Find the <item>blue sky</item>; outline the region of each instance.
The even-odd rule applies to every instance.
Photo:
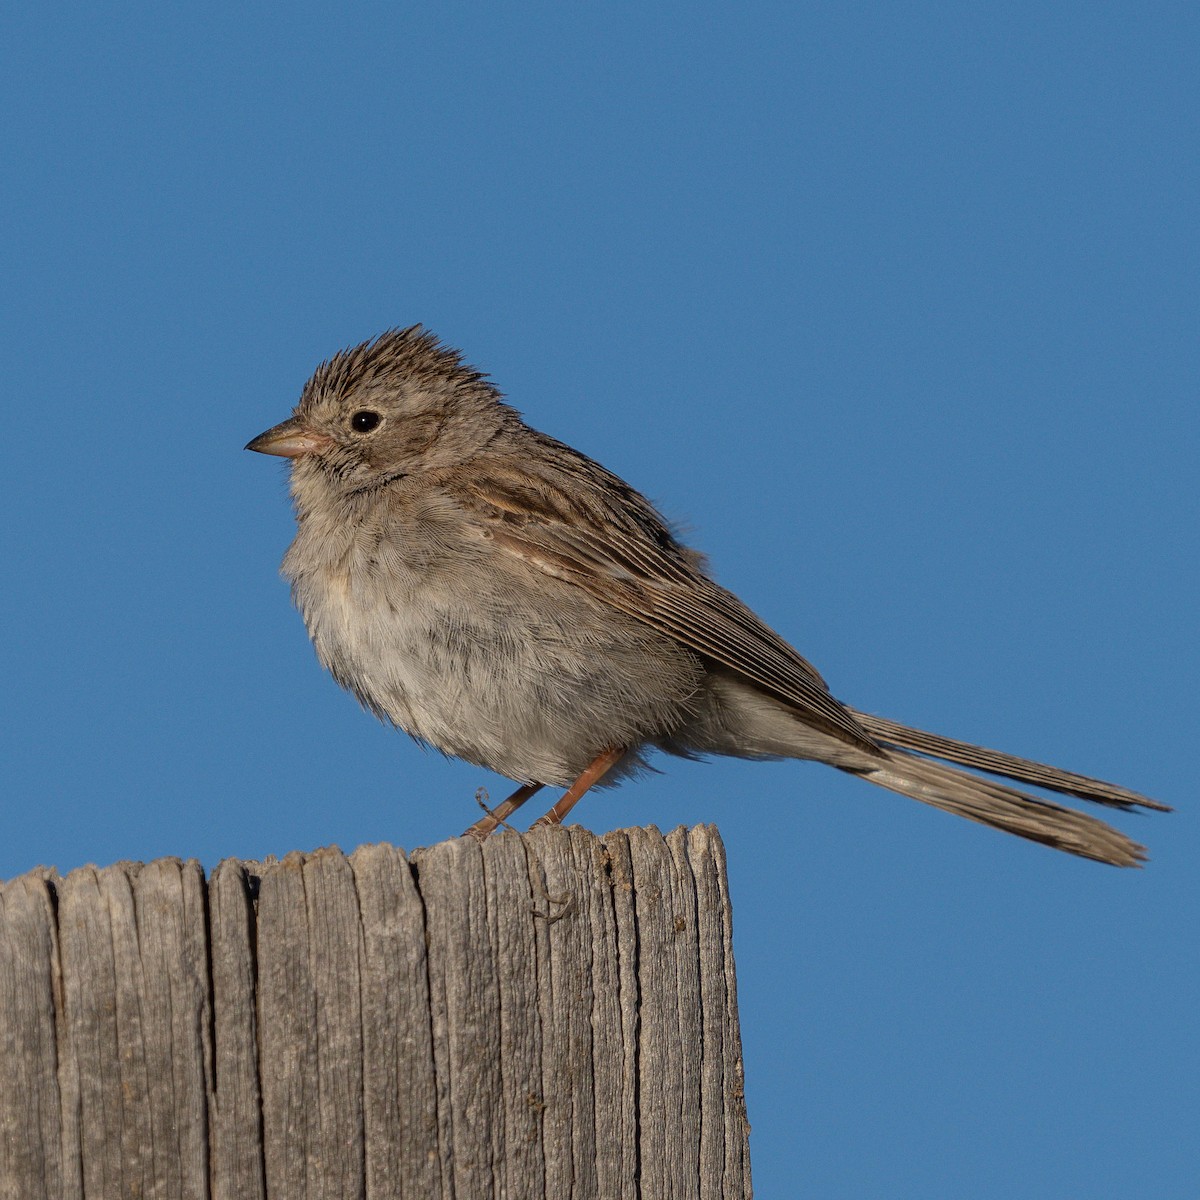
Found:
[[[408,848],[453,836],[475,818],[474,788],[504,793],[504,781],[422,750],[370,719],[319,670],[276,568],[292,532],[281,468],[240,448],[286,414],[318,360],[389,327],[423,321],[491,375],[530,422],[600,458],[686,526],[718,574],[822,670],[838,696],[860,708],[1123,782],[1179,806],[1176,815],[1121,820],[1153,853],[1145,872],[1113,871],[1000,836],[810,764],[664,763],[665,774],[585,801],[577,815],[592,829],[715,821],[729,849],[755,1180],[763,1197],[1193,1197],[1197,1176],[1200,969],[1195,762],[1200,224],[1195,5],[1050,4],[442,5],[80,7],[54,24],[36,8],[9,12],[0,42],[5,413],[0,473],[4,706],[0,776],[6,815],[0,873],[175,854],[204,861],[387,839]]]

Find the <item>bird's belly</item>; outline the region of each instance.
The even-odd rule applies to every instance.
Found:
[[[321,580],[295,581],[296,596],[321,662],[338,681],[381,718],[442,751],[522,781],[566,786],[602,751],[613,745],[635,747],[672,729],[688,718],[690,701],[699,691],[703,668],[692,656],[637,624],[599,636],[579,637],[590,614],[572,604],[569,592],[550,614],[542,604],[530,610],[510,593],[489,594],[478,586],[465,598],[462,589],[421,588],[365,594],[346,577],[325,573]]]

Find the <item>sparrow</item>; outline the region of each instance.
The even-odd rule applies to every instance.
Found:
[[[837,700],[813,665],[711,576],[703,556],[686,546],[645,497],[597,462],[527,425],[489,379],[419,324],[383,333],[322,363],[306,384],[292,416],[251,440],[246,449],[289,459],[297,532],[281,567],[322,665],[372,713],[421,742],[517,781],[517,791],[465,831],[483,839],[543,786],[567,789],[537,824],[560,823],[589,788],[614,784],[646,767],[648,754],[815,760],[932,806],[1073,854],[1118,866],[1140,865],[1145,848],[1094,817],[1011,786],[1029,785],[1117,809],[1171,810],[1124,787],[873,716]]]

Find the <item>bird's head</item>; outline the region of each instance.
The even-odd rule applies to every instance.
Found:
[[[487,378],[463,362],[458,352],[440,344],[434,335],[419,325],[389,332],[337,355],[320,365],[306,384],[292,416],[248,442],[247,449],[292,460],[292,490],[301,508],[310,489],[326,489],[342,496],[364,495],[413,474],[451,466],[472,457],[516,417]]]

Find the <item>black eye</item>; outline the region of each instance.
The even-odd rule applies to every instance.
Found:
[[[356,412],[351,416],[350,423],[353,430],[359,433],[368,433],[375,429],[381,422],[380,414],[371,410],[361,410]]]

